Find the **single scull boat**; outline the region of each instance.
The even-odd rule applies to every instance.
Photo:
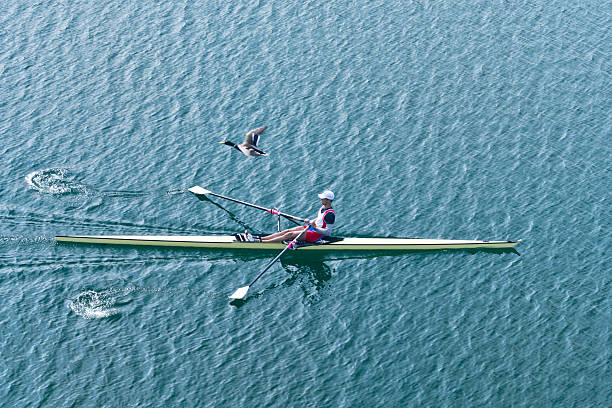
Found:
[[[298,243],[292,246],[296,249],[314,251],[342,251],[346,250],[357,251],[402,251],[425,250],[464,249],[511,249],[521,241],[496,241],[402,238],[350,238],[328,237],[315,243]],[[245,242],[238,234],[223,236],[146,236],[124,235],[81,235],[55,236],[58,242],[89,244],[126,245],[139,246],[174,247],[192,248],[270,250],[280,250],[286,247],[288,243],[278,242]],[[218,194],[196,185],[188,190],[201,200],[205,200],[210,195],[255,208],[278,216],[278,225],[280,231],[280,216],[299,224],[306,221],[302,218],[281,212],[274,208],[267,208]]]
[[[359,251],[391,251],[422,250],[464,249],[481,249],[485,248],[498,249],[506,249],[515,247],[520,241],[492,241],[404,238],[342,238],[334,237],[317,243],[300,243],[295,247],[301,250],[334,251],[354,250]],[[171,247],[224,249],[280,250],[286,247],[286,243],[278,242],[274,243],[252,242],[245,242],[238,240],[236,236],[141,236],[119,235],[96,236],[82,235],[75,235],[71,236],[56,236],[57,242],[65,242],[87,244],[97,244],[120,245]]]

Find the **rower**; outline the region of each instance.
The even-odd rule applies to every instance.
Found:
[[[328,189],[317,195],[321,200],[322,207],[320,208],[316,219],[312,220],[306,219],[305,221],[309,224],[308,229],[304,235],[298,241],[312,243],[320,240],[324,237],[330,236],[335,222],[335,213],[332,207],[332,202],[335,197],[334,193]],[[247,241],[274,242],[279,242],[292,240],[299,236],[306,226],[297,226],[280,232],[259,238],[253,237],[245,230],[245,237]]]

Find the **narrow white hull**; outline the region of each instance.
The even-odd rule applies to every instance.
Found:
[[[472,249],[487,248],[496,249],[513,248],[521,241],[490,241],[468,240],[422,239],[388,238],[342,238],[330,243],[307,245],[299,247],[300,250],[317,251],[342,251],[346,250],[363,251],[431,250],[456,249]],[[123,245],[169,247],[200,248],[235,249],[280,250],[285,248],[287,244],[279,243],[241,242],[235,240],[234,236],[127,236],[117,235],[115,236],[56,236],[57,242],[65,242],[89,244]]]

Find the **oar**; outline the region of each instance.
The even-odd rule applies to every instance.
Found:
[[[294,246],[298,240],[307,230],[309,226],[305,226],[304,230],[283,249],[266,267],[248,286],[241,287],[236,290],[229,298],[234,299],[243,299],[246,295],[250,287],[282,256],[286,251]]]
[[[206,195],[210,195],[231,201],[248,206],[265,211],[271,214],[282,216],[286,218],[295,222],[296,221],[303,223],[308,222],[304,219],[280,212],[277,209],[271,208],[270,209],[243,201],[228,197],[212,192],[199,186],[195,186],[188,189],[188,190],[197,196],[200,200],[204,199]]]

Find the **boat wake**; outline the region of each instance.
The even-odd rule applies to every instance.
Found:
[[[77,181],[77,177],[66,168],[50,168],[32,172],[25,177],[25,180],[30,189],[35,190],[41,193],[56,195],[78,195],[112,197],[122,197],[126,198],[147,196],[153,194],[163,194],[174,195],[186,193],[187,188],[175,188],[163,191],[120,190],[98,190]]]
[[[49,168],[51,169],[38,170],[31,173],[24,178],[31,189],[44,193],[56,195],[83,194],[87,194],[87,189],[85,185],[75,181],[74,178],[67,169],[61,168]]]
[[[11,233],[0,235],[0,243],[10,240],[31,240],[35,238],[15,237],[18,230],[23,227],[28,228],[28,233],[33,228],[41,230],[51,226],[54,232],[65,228],[85,230],[92,233],[98,232],[103,234],[111,230],[121,233],[136,233],[140,235],[152,234],[157,235],[195,235],[233,232],[227,231],[208,230],[191,226],[166,226],[125,221],[121,220],[75,217],[59,214],[44,214],[17,207],[7,207],[0,203],[0,223]],[[36,240],[40,242],[41,238]]]
[[[116,290],[107,290],[99,292],[88,290],[77,295],[75,299],[69,301],[68,305],[73,312],[82,317],[89,320],[94,319],[107,318],[121,314],[117,306],[119,295]]]
[[[135,296],[146,294],[153,295],[163,294],[166,295],[175,295],[179,294],[183,296],[191,291],[189,288],[142,287],[134,286],[130,286],[123,288],[112,288],[98,291],[94,290],[87,290],[78,294],[74,299],[68,300],[67,304],[70,309],[77,315],[88,320],[111,318],[109,319],[117,319],[126,311],[125,308],[133,302]],[[227,294],[218,292],[208,291],[198,291],[196,295],[207,297],[213,299],[221,299],[225,301],[227,298]]]

